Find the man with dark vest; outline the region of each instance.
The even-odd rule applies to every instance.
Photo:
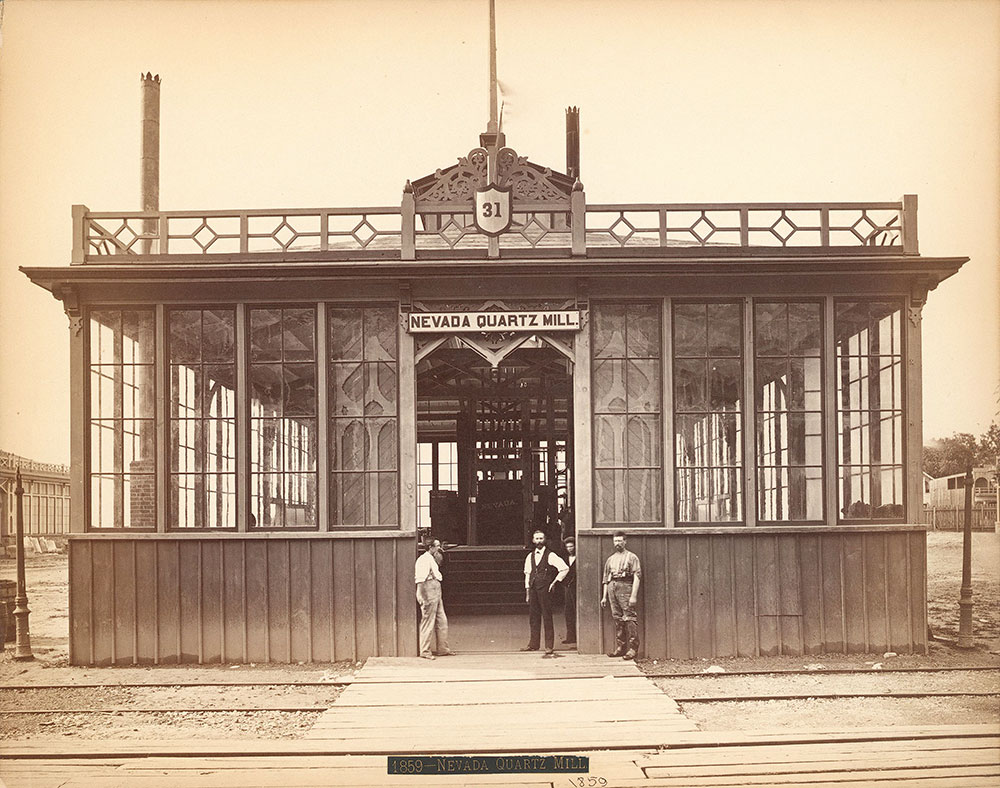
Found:
[[[564,593],[564,612],[566,627],[566,637],[563,641],[564,644],[571,644],[576,642],[576,549],[574,537],[570,536],[563,540],[566,553],[569,570],[562,582]]]
[[[603,591],[600,605],[603,609],[610,603],[615,629],[615,649],[607,656],[622,656],[627,660],[635,658],[639,647],[638,626],[636,611],[637,597],[640,585],[641,569],[638,557],[626,548],[626,534],[622,531],[617,531],[613,537],[614,552],[606,561],[603,579]]]
[[[535,530],[532,539],[534,548],[526,557],[524,567],[526,601],[529,605],[530,636],[528,645],[522,651],[537,651],[540,646],[541,625],[544,620],[545,632],[546,657],[554,656],[554,629],[551,604],[551,594],[556,584],[565,578],[570,569],[561,558],[547,547],[545,533],[541,530]]]

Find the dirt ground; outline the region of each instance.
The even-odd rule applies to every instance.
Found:
[[[960,533],[929,533],[928,538],[928,610],[933,639],[929,655],[836,655],[685,661],[640,661],[647,673],[706,673],[698,677],[653,678],[666,694],[676,698],[735,697],[788,694],[809,696],[802,700],[680,702],[684,712],[704,730],[730,730],[766,727],[812,728],[973,723],[1000,723],[999,695],[893,699],[892,694],[922,691],[1000,693],[1000,671],[892,674],[894,667],[1000,666],[1000,534],[974,533],[973,568],[975,650],[957,650],[951,642],[957,635],[962,546]],[[0,738],[177,739],[196,737],[262,739],[301,737],[321,712],[279,710],[290,707],[325,707],[334,701],[341,688],[334,686],[286,686],[293,682],[328,682],[353,673],[361,664],[81,668],[68,666],[67,564],[65,555],[30,555],[26,565],[34,662],[13,662],[13,644],[8,644],[0,662]],[[811,694],[877,693],[888,697],[823,699]],[[750,676],[728,675],[738,671],[784,671],[809,669],[806,675],[765,674]],[[14,579],[14,561],[0,563],[0,577]],[[33,688],[50,684],[100,685],[57,690]],[[813,672],[825,668],[864,671],[847,675]],[[207,711],[232,707],[266,709],[251,711]],[[128,688],[113,685],[133,683],[167,685]],[[50,710],[44,714],[10,714],[29,709]],[[102,714],[73,713],[98,708]]]

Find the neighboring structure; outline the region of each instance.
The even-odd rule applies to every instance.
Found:
[[[477,147],[457,163],[406,184],[398,207],[302,210],[100,213],[75,205],[72,265],[22,270],[63,302],[70,321],[72,435],[71,660],[74,664],[197,661],[315,661],[417,653],[412,575],[419,506],[459,544],[450,557],[490,547],[519,555],[534,524],[578,535],[578,648],[592,654],[608,648],[610,623],[599,608],[601,565],[616,529],[624,528],[642,561],[641,638],[646,656],[678,658],[816,652],[923,651],[927,645],[925,532],[921,517],[921,313],[927,294],[967,260],[918,254],[915,197],[869,203],[589,204],[580,178],[577,115],[568,113],[568,176],[532,162],[508,147],[496,121],[495,92],[491,120]]]
[[[23,514],[24,532],[26,536],[43,536],[64,535],[69,532],[70,502],[69,466],[43,463],[23,458],[6,451],[0,451],[0,537],[4,545],[12,544],[15,530],[16,502],[14,477],[17,469],[21,469],[23,493]]]
[[[965,472],[938,478],[930,478],[927,484],[927,493],[926,504],[929,508],[950,509],[965,506]],[[973,471],[973,507],[996,507],[997,495],[996,467],[975,467]]]
[[[928,477],[925,481],[924,512],[923,522],[935,530],[960,530],[964,527],[965,491],[965,473],[961,473],[939,478]],[[992,467],[978,467],[973,469],[972,529],[994,531],[1000,526],[997,515],[998,509],[997,469]]]

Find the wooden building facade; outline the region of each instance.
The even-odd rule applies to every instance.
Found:
[[[925,533],[922,525],[920,317],[927,293],[966,261],[918,254],[915,196],[895,202],[816,204],[589,204],[571,155],[568,176],[518,156],[493,125],[458,163],[406,185],[398,207],[308,210],[98,213],[76,205],[71,266],[22,269],[63,303],[70,320],[72,411],[70,586],[71,661],[75,664],[322,661],[417,653],[412,573],[421,495],[434,495],[429,512],[455,545],[520,547],[534,526],[576,531],[579,556],[579,650],[605,650],[611,625],[598,606],[601,570],[614,530],[625,529],[645,569],[639,606],[644,654],[664,658],[877,651],[920,652],[926,648]]]

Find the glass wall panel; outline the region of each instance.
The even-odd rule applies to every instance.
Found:
[[[675,302],[673,308],[673,350],[676,480],[675,484],[676,518],[678,522],[737,522],[743,520],[742,469],[742,428],[743,378],[742,353],[742,307],[739,303]]]
[[[167,352],[169,369],[169,504],[168,527],[187,528],[232,528],[236,526],[236,379],[235,312],[231,309],[171,310],[168,314]]]
[[[602,525],[621,523],[662,524],[662,379],[660,306],[656,304],[596,304],[593,309],[592,350],[593,358],[592,373],[594,406],[595,524]]]
[[[272,308],[249,309],[249,363],[247,368],[250,426],[250,527],[266,527],[313,528],[317,527],[317,400],[316,317],[314,308]]]
[[[335,526],[398,526],[398,361],[397,338],[398,312],[393,306],[360,308],[334,307],[328,308],[330,366],[329,371],[331,524]]]
[[[835,316],[837,384],[838,450],[838,491],[841,520],[902,520],[904,516],[903,454],[904,420],[902,397],[903,376],[902,331],[902,309],[899,303],[875,301],[837,302]]]
[[[95,310],[90,313],[89,332],[90,461],[90,528],[155,528],[156,521],[154,386],[154,312],[147,309],[131,310]]]
[[[433,490],[458,491],[458,451],[456,442],[434,441],[417,443],[418,523],[418,527],[431,528],[430,496]]]
[[[823,519],[822,403],[822,368],[820,346],[822,311],[819,303],[758,303],[754,305],[756,444],[758,490],[758,518],[762,521],[819,521]]]

